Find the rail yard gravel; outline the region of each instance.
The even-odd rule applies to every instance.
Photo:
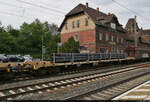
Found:
[[[85,85],[81,85],[80,87],[70,87],[70,89],[68,89],[58,92],[51,93],[45,92],[41,94],[34,93],[34,94],[21,95],[21,96],[15,98],[15,100],[21,100],[19,99],[24,100],[63,100],[67,99],[80,95],[93,91],[98,89],[103,88],[110,85],[117,83],[124,80],[130,79],[130,78],[145,74],[150,73],[150,72],[149,68],[143,68],[135,70],[129,72],[125,72],[116,76],[112,76],[112,77],[107,79],[107,78],[104,80],[93,82],[89,83]]]

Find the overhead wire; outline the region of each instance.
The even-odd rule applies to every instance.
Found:
[[[54,8],[56,8],[56,6],[54,6],[48,3],[38,2],[39,3],[43,5],[44,6],[48,6]],[[65,9],[69,9],[71,8],[65,7]],[[57,8],[59,8],[58,6]],[[60,9],[61,9],[61,8],[60,7]]]
[[[36,4],[29,2],[21,0],[15,0],[19,2],[20,2],[33,6],[41,8],[49,11],[50,10],[56,13],[64,14],[65,12],[52,8],[47,7],[37,4]]]
[[[55,12],[55,14],[58,13],[62,14],[67,13],[54,8],[51,8],[37,4],[36,4],[29,2],[21,0],[15,0],[21,3],[23,3],[33,6],[41,8],[49,11],[49,10]],[[9,6],[22,8],[22,18],[24,16],[25,12],[26,11],[24,7],[19,6],[10,4],[5,2],[1,2],[0,0],[1,4],[3,4]],[[77,1],[72,1],[75,2],[77,3]],[[28,9],[29,9],[29,8],[28,7]],[[42,11],[42,13],[43,13],[43,12]],[[11,12],[11,14],[12,14],[12,13]]]
[[[28,18],[28,19],[33,17],[24,17],[25,15],[26,9],[30,9],[31,8],[27,8],[22,6],[15,5],[8,3],[0,1],[0,4],[13,7],[20,8],[22,9],[22,14],[20,15],[16,14],[3,11],[0,11],[1,14],[9,15],[14,16],[21,17],[24,18],[22,17],[27,18]],[[39,13],[43,13],[45,12],[41,12]],[[52,19],[51,16],[50,18]],[[36,11],[37,11],[37,10],[36,9]],[[38,10],[38,12],[39,12],[39,11]]]
[[[19,15],[12,13],[8,12],[0,11],[0,14],[10,15],[11,16],[15,16],[23,18],[21,15]],[[25,16],[23,17],[28,19],[32,17],[28,17]]]
[[[112,0],[113,2],[117,4],[121,7],[122,7],[135,14],[139,16],[140,17],[146,18],[144,20],[150,21],[150,19],[144,16],[133,10],[128,8],[124,5],[123,5],[118,2],[114,0]]]
[[[0,5],[1,4],[13,7],[18,8],[23,8],[23,7],[16,5],[4,2],[0,1]]]

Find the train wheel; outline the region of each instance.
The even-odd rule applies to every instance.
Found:
[[[4,74],[2,73],[0,73],[0,80],[4,80]]]
[[[47,75],[51,75],[52,73],[52,68],[50,67],[48,67],[44,70],[46,70],[45,74]]]
[[[56,68],[52,68],[51,73],[52,71],[52,75],[55,75],[65,70],[63,67],[54,67]]]
[[[11,80],[15,78],[15,73],[7,73],[3,74],[3,78],[2,76],[3,79],[2,80],[6,81]]]
[[[38,75],[42,76],[40,75],[46,75],[48,71],[47,70],[46,68],[40,68],[38,71]]]

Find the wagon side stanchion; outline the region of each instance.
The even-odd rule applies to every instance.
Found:
[[[104,56],[104,60],[106,60],[106,54],[104,53],[103,52]]]
[[[116,56],[117,55],[118,62],[120,59],[119,54],[117,52]]]
[[[56,58],[55,53],[53,53],[53,63],[55,66]]]
[[[111,56],[112,56],[110,52],[110,59],[111,61]]]
[[[102,59],[102,55],[103,54],[99,53],[99,61],[103,60]]]
[[[88,61],[89,64],[90,57],[89,59],[90,56],[88,52],[87,56],[88,58],[87,62]]]
[[[74,53],[71,53],[71,62],[73,65],[74,61]]]

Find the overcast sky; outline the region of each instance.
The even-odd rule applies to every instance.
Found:
[[[88,2],[90,7],[95,8],[99,7],[101,12],[108,13],[114,13],[118,18],[120,23],[124,26],[125,26],[129,18],[133,18],[135,14],[130,12],[126,9],[120,6],[111,0],[0,0],[0,20],[2,23],[2,24],[6,26],[10,24],[14,26],[12,27],[18,28],[23,22],[27,22],[30,23],[36,18],[40,19],[42,22],[47,21],[50,23],[56,23],[59,27],[63,20],[65,15],[72,9],[80,3],[84,4],[87,2]],[[116,1],[128,8],[138,13],[140,16],[137,15],[137,19],[139,27],[143,27],[143,29],[150,29],[150,0],[114,0]],[[32,4],[37,5],[35,6],[29,5],[29,3]]]

